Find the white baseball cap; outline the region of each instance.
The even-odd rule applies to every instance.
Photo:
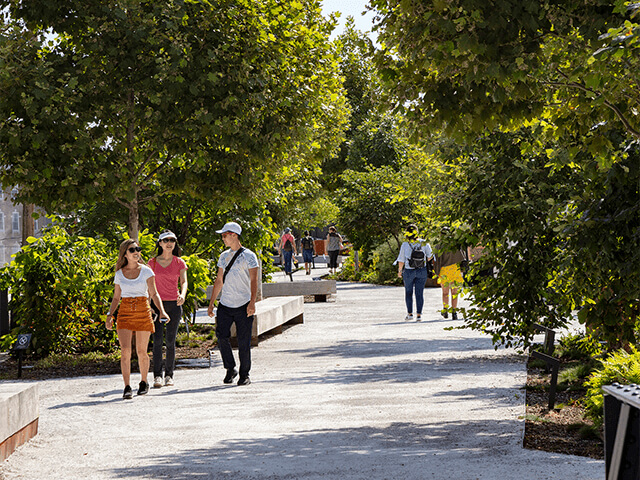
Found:
[[[242,228],[238,223],[234,222],[227,222],[222,228],[222,229],[216,231],[216,233],[222,234],[223,233],[230,232],[235,233],[240,236],[242,232]]]
[[[158,241],[161,241],[166,238],[172,238],[177,240],[177,239],[176,235],[172,232],[171,231],[167,231],[162,233],[159,235]]]

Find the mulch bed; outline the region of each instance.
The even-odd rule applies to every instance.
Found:
[[[64,366],[44,368],[28,368],[33,363],[25,359],[23,363],[22,378],[24,380],[44,380],[52,378],[57,378],[99,375],[120,374],[120,361],[96,361],[89,363],[72,366]],[[176,359],[208,359],[209,356],[208,351],[216,345],[214,340],[201,342],[198,346],[185,346],[176,348]],[[18,364],[17,360],[9,357],[0,363],[0,379],[5,380],[13,380],[17,379]],[[132,368],[135,372],[137,368],[137,360],[134,353],[132,361]],[[153,357],[150,351],[149,354],[153,362]]]
[[[526,413],[524,447],[530,449],[581,456],[596,459],[604,459],[604,449],[601,429],[594,434],[593,429],[585,428],[593,425],[593,422],[585,417],[585,410],[579,401],[586,391],[580,389],[569,391],[561,391],[556,393],[556,409],[548,411],[548,389],[551,375],[545,373],[543,369],[536,369],[528,368],[526,400]]]

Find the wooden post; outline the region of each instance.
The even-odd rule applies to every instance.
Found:
[[[34,209],[34,204],[23,204],[22,233],[22,246],[28,245],[27,244],[26,238],[34,236],[34,221],[33,217]]]

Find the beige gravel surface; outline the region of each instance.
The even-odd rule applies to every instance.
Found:
[[[525,359],[512,351],[494,350],[489,339],[473,331],[443,329],[460,324],[439,317],[440,290],[426,289],[425,322],[404,322],[404,289],[339,282],[336,301],[305,304],[305,322],[264,340],[254,350],[251,386],[222,385],[224,372],[218,355],[214,368],[177,369],[174,387],[155,389],[145,396],[122,401],[122,378],[116,375],[40,381],[40,433],[0,465],[0,479],[88,479],[359,479],[366,480],[389,479],[604,479],[604,462],[590,459],[523,449]]]

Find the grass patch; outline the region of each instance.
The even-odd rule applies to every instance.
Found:
[[[534,369],[545,369],[547,365],[546,362],[540,359],[531,357],[529,360],[529,368]]]
[[[564,383],[582,383],[592,372],[596,368],[596,363],[589,361],[589,362],[570,365],[562,370],[559,374],[559,382]]]
[[[101,363],[120,362],[120,351],[115,352],[108,353],[92,352],[78,355],[66,354],[53,354],[43,359],[38,360],[34,363],[33,368],[39,369],[67,367],[76,368]]]
[[[547,423],[551,422],[547,419],[538,415],[532,414],[525,414],[524,416],[520,416],[517,418],[527,421],[539,423]]]

